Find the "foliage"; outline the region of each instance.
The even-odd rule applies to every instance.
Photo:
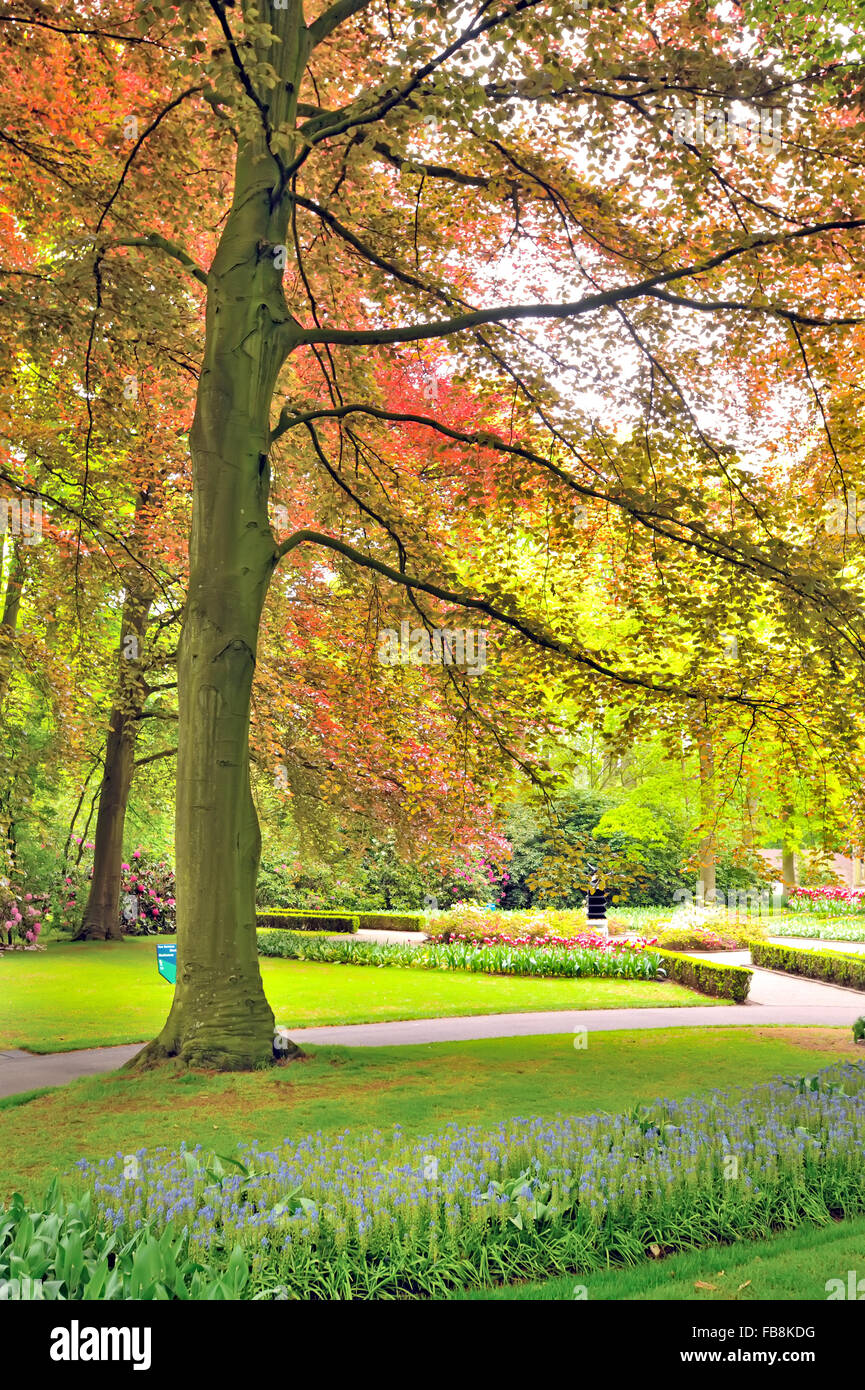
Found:
[[[276,928],[284,926],[294,930],[325,930],[355,932],[361,927],[368,930],[415,932],[423,931],[425,920],[421,913],[364,911],[345,913],[335,911],[269,910],[257,912],[256,919],[258,928]]]
[[[502,934],[523,936],[530,938],[543,938],[551,934],[563,937],[576,937],[587,933],[587,920],[585,910],[534,908],[525,910],[491,911],[464,905],[448,912],[431,914],[426,920],[425,930],[431,940],[449,941],[454,936],[480,941]]]
[[[697,926],[670,926],[659,931],[657,941],[659,946],[672,951],[712,951],[737,950],[750,945],[753,940],[762,938],[765,934],[757,926],[739,925],[732,922],[719,929]]]
[[[304,931],[319,931],[356,933],[360,924],[359,914],[341,914],[334,912],[305,913],[301,911],[281,910],[267,910],[256,913],[256,924],[259,929],[284,929],[297,932]]]
[[[798,857],[798,872],[799,884],[802,889],[815,888],[824,893],[828,891],[827,885],[843,889],[843,882],[835,871],[833,852],[821,846],[802,849]],[[806,898],[807,894],[803,892],[802,897]]]
[[[857,953],[835,953],[823,950],[814,950],[769,943],[755,943],[752,949],[752,960],[755,965],[799,975],[829,983],[865,991],[865,958]]]
[[[514,849],[503,885],[501,905],[506,908],[537,906],[576,907],[583,903],[592,864],[604,873],[613,904],[674,906],[685,884],[696,880],[693,839],[670,809],[680,792],[666,783],[656,802],[648,789],[638,807],[628,810],[621,800],[608,793],[581,791],[553,802],[548,813],[556,828],[546,827],[527,804],[512,808],[504,827]],[[732,890],[745,890],[764,886],[768,880],[764,861],[724,846],[717,855],[716,890],[723,897]]]
[[[863,142],[856,33],[837,22],[828,38],[793,6],[735,7],[723,24],[710,6],[503,5],[467,21],[449,5],[328,5],[308,25],[298,4],[211,5],[99,6],[85,25],[73,6],[63,26],[3,16],[4,363],[13,382],[0,407],[6,481],[49,505],[50,542],[30,557],[23,591],[4,552],[4,609],[25,594],[21,630],[4,618],[2,828],[7,854],[32,796],[44,807],[56,783],[77,816],[101,752],[116,679],[119,594],[137,492],[150,509],[137,564],[159,552],[160,627],[170,631],[191,568],[179,667],[178,856],[186,930],[212,952],[207,1013],[179,998],[165,1049],[189,1043],[183,1018],[244,1018],[232,1054],[263,1059],[270,1025],[251,946],[256,827],[248,785],[250,707],[257,801],[286,756],[285,803],[365,825],[368,842],[400,843],[411,871],[452,842],[467,854],[495,839],[496,798],[510,794],[502,770],[517,764],[545,794],[563,785],[552,766],[570,729],[591,745],[601,787],[625,775],[636,743],[657,738],[681,766],[686,836],[710,871],[722,847],[716,824],[763,796],[767,821],[801,821],[803,807],[777,805],[796,778],[822,802],[814,817],[861,823],[863,569],[858,548],[821,522],[832,489],[862,486],[859,410],[863,268],[858,167]],[[496,623],[495,660],[480,673],[381,670],[372,653],[381,623],[399,625],[408,602],[419,622],[450,623],[467,610]],[[594,825],[566,834],[525,877],[546,901],[568,905],[594,856],[632,897],[652,893],[651,842]],[[674,129],[703,92],[717,95],[723,139],[710,153]],[[202,701],[236,710],[217,758],[203,749]],[[177,491],[179,521],[189,512],[187,440],[195,479],[195,543],[185,552],[181,526],[159,524]],[[740,142],[739,106],[786,126],[783,140]],[[402,904],[414,875],[377,865],[385,909]],[[142,714],[152,732],[175,715],[172,694]],[[164,800],[152,761],[140,797]],[[57,92],[46,159],[44,91]],[[358,908],[323,892],[319,905]],[[194,367],[221,360],[225,378]]]
[[[0,1286],[3,1298],[15,1300],[221,1300],[243,1298],[251,1271],[247,1254],[238,1246],[218,1261],[191,1249],[189,1233],[164,1226],[156,1235],[149,1221],[137,1220],[120,1236],[117,1222],[105,1221],[104,1200],[87,1191],[78,1198],[65,1201],[55,1178],[38,1208],[30,1208],[20,1194],[14,1195],[9,1208],[0,1212]]]
[[[169,861],[136,847],[121,867],[121,888],[118,908],[120,923],[125,934],[134,936],[173,933],[176,928],[176,890],[174,869]],[[67,932],[78,930],[94,868],[91,861],[83,859],[68,866],[56,891],[54,919],[60,931]],[[92,850],[92,843],[84,846]]]
[[[153,859],[139,849],[135,849],[128,863],[122,863],[121,898],[120,909],[125,931],[131,935],[172,934],[176,928],[175,876],[173,867],[164,859]]]
[[[22,942],[33,944],[37,942],[45,924],[45,915],[49,906],[49,894],[21,890],[16,892],[8,879],[0,878],[0,945],[12,945],[16,938]]]
[[[143,1221],[165,1230],[190,1225],[190,1248],[204,1259],[222,1259],[230,1247],[240,1247],[252,1265],[248,1296],[310,1298],[437,1296],[452,1288],[633,1262],[654,1252],[691,1249],[865,1210],[859,1159],[865,1138],[865,1069],[851,1063],[822,1074],[819,1086],[801,1091],[778,1081],[743,1091],[637,1106],[625,1113],[507,1119],[489,1132],[453,1124],[433,1134],[404,1138],[402,1131],[310,1136],[269,1150],[244,1146],[233,1170],[218,1176],[212,1159],[201,1148],[175,1153],[161,1148],[141,1156],[140,1180],[124,1182],[120,1158],[80,1165],[106,1225],[126,1234]],[[729,1155],[737,1157],[736,1180],[730,1180]]]

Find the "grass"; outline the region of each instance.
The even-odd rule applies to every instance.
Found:
[[[453,1296],[459,1301],[573,1301],[577,1298],[595,1301],[639,1300],[644,1301],[746,1302],[759,1301],[825,1301],[828,1296],[826,1285],[830,1279],[842,1279],[846,1296],[849,1270],[857,1271],[857,1279],[865,1276],[865,1219],[859,1218],[824,1227],[807,1225],[769,1240],[736,1242],[729,1245],[641,1263],[630,1268],[579,1276],[562,1276],[537,1284],[510,1285],[494,1290],[470,1290]]]
[[[798,1077],[843,1058],[860,1056],[847,1029],[749,1027],[653,1030],[635,1036],[629,1032],[590,1033],[586,1050],[575,1050],[571,1034],[373,1049],[309,1048],[309,1059],[250,1074],[217,1075],[161,1069],[151,1073],[116,1073],[75,1082],[19,1104],[0,1105],[0,1201],[16,1190],[37,1197],[53,1174],[69,1173],[75,1160],[165,1145],[176,1149],[183,1140],[228,1154],[238,1142],[257,1140],[264,1147],[314,1131],[365,1130],[401,1125],[407,1133],[426,1133],[451,1122],[494,1127],[505,1117],[622,1110],[660,1096],[680,1097],[725,1087],[749,1086],[779,1074]]]
[[[265,990],[279,1024],[289,1027],[375,1022],[494,1013],[598,1008],[723,1005],[725,1001],[707,998],[672,982],[607,979],[540,979],[341,965],[266,959],[260,960]],[[158,1032],[168,1012],[172,989],[156,972],[155,938],[133,938],[117,943],[50,943],[46,952],[11,952],[0,960],[3,999],[0,1048],[20,1048],[39,1053],[145,1041]]]

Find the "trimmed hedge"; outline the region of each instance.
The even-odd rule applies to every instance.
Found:
[[[754,965],[798,975],[828,983],[865,991],[865,958],[858,954],[805,949],[799,947],[755,942],[752,948],[752,960]]]
[[[306,912],[288,909],[284,910],[275,910],[256,912],[256,925],[258,929],[302,931],[327,931],[353,934],[357,932],[360,924],[359,914],[344,913]]]
[[[667,978],[708,996],[729,999],[742,1004],[747,1000],[752,978],[752,971],[746,967],[700,960],[684,955],[653,947],[653,951],[661,957],[663,967],[667,972]]]
[[[393,912],[361,911],[356,914],[360,920],[360,926],[366,929],[414,932],[426,930],[424,913],[418,912]]]
[[[355,933],[359,928],[396,931],[424,931],[424,916],[420,913],[408,913],[338,910],[264,909],[256,913],[256,923],[259,928],[272,929],[288,929],[296,931],[324,931]]]

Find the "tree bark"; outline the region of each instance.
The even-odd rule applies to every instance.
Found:
[[[18,627],[23,588],[26,577],[26,553],[23,540],[15,536],[11,541],[9,565],[0,624],[0,715],[3,709],[14,664],[14,635]],[[13,767],[2,799],[4,811],[1,834],[3,842],[1,872],[5,875],[15,875],[17,867],[17,846],[12,808],[16,775]],[[0,560],[5,546],[5,534],[0,539]]]
[[[93,873],[81,926],[75,939],[98,940],[121,940],[120,899],[125,821],[134,770],[134,756],[140,718],[147,695],[147,686],[143,674],[144,642],[154,595],[137,566],[131,568],[128,576],[122,617],[116,700],[110,717],[94,842]],[[148,503],[147,492],[140,492],[136,500],[136,517]]]
[[[793,809],[791,805],[785,804],[782,808],[781,816],[783,825],[782,854],[782,867],[781,872],[782,884],[781,907],[786,906],[796,885],[795,860],[793,845],[789,833],[788,826],[792,819]]]
[[[261,613],[278,552],[268,520],[270,412],[277,376],[293,344],[290,318],[282,290],[289,198],[263,131],[238,149],[234,198],[208,279],[205,352],[190,440],[193,469],[193,505],[188,596],[178,658],[179,719],[176,828],[177,982],[170,1014],[162,1033],[139,1057],[143,1067],[175,1055],[189,1064],[225,1070],[248,1070],[273,1061],[274,1016],[264,994],[258,961],[255,918],[255,889],[260,853],[260,833],[250,787],[248,743],[251,695]],[[292,119],[310,44],[298,0],[267,16],[281,38],[278,55],[281,82],[269,96],[267,119],[271,129]]]
[[[698,851],[698,880],[702,883],[704,902],[708,905],[716,901],[716,822],[715,766],[713,745],[707,720],[702,720],[698,728],[697,735],[699,758],[701,828],[705,832]]]

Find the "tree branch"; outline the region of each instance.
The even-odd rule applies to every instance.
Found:
[[[515,631],[535,645],[571,660],[595,674],[603,676],[618,684],[681,698],[705,701],[707,694],[684,687],[678,688],[631,673],[616,671],[540,629],[529,625],[521,619],[500,609],[484,598],[453,590],[395,569],[389,565],[332,536],[309,529],[302,529],[292,534],[276,548],[274,563],[305,542],[325,547],[341,555],[363,568],[368,569],[410,590],[416,589],[448,603],[481,612],[497,622]],[[752,709],[769,708],[781,709],[786,707],[773,700],[753,700],[743,696],[715,692],[715,699]]]
[[[865,219],[859,218],[822,223],[786,233],[750,237],[746,244],[729,248],[704,262],[667,271],[633,285],[622,286],[562,304],[511,305],[471,311],[448,320],[376,330],[304,329],[301,340],[304,344],[325,343],[355,345],[379,345],[445,337],[487,324],[501,323],[524,319],[560,319],[576,317],[638,298],[650,297],[657,287],[679,280],[703,275],[740,256],[832,230],[855,230],[865,227]]]
[[[143,237],[124,239],[114,239],[100,244],[99,251],[116,248],[134,248],[159,250],[181,264],[201,283],[206,287],[208,283],[208,274],[179,246],[157,233],[150,233]]]
[[[308,32],[314,49],[346,20],[369,6],[373,0],[337,0],[308,27]]]
[[[171,748],[162,750],[158,752],[135,760],[133,766],[137,768],[153,762],[162,758],[174,756],[179,750],[176,746]]]

